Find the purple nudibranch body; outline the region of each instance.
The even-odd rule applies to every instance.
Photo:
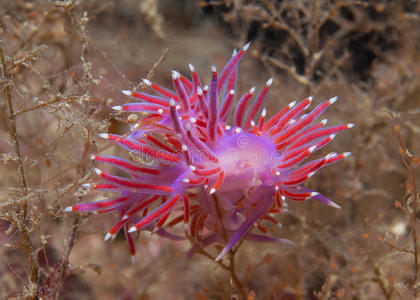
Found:
[[[215,243],[226,244],[216,260],[220,259],[242,238],[265,242],[288,242],[284,239],[268,236],[264,222],[278,223],[272,216],[283,208],[285,199],[301,201],[311,198],[339,209],[339,206],[317,192],[302,187],[302,183],[323,167],[343,159],[351,153],[331,153],[321,158],[304,163],[308,156],[331,141],[337,132],[351,128],[353,124],[326,127],[326,120],[316,120],[337,98],[332,98],[321,103],[310,112],[303,114],[312,102],[312,96],[298,103],[293,102],[268,119],[263,104],[273,79],[269,79],[254,98],[255,88],[252,88],[235,102],[238,63],[248,48],[248,44],[235,53],[220,73],[212,66],[212,77],[208,86],[203,85],[194,67],[190,64],[191,80],[172,70],[173,91],[146,80],[142,81],[155,93],[122,91],[140,101],[113,107],[120,111],[148,113],[128,135],[102,134],[100,136],[143,158],[148,158],[148,162],[140,163],[118,157],[95,155],[91,158],[119,169],[127,176],[115,176],[95,168],[95,172],[105,181],[96,185],[95,189],[116,193],[115,197],[100,201],[77,204],[67,208],[65,211],[118,212],[118,220],[105,236],[105,240],[115,237],[120,230],[124,230],[133,257],[135,250],[132,233],[139,230],[148,231],[176,240],[185,238],[170,232],[173,226],[183,223],[189,235],[205,247]],[[249,232],[254,225],[261,233]]]

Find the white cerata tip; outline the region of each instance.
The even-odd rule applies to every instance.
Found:
[[[330,153],[325,156],[325,159],[329,159],[334,157],[337,156],[337,153],[333,152]]]
[[[252,42],[249,42],[243,46],[242,49],[243,51],[247,51],[251,43]]]
[[[73,211],[73,207],[71,206],[64,208],[64,211],[67,212],[72,212]]]
[[[112,234],[108,232],[105,236],[104,239],[104,241],[106,241],[110,239],[113,235]]]
[[[223,249],[221,253],[215,258],[215,262],[216,262],[220,261],[223,257],[223,256],[229,251],[225,249],[227,248]]]
[[[212,73],[213,72],[216,72],[217,70],[214,64],[213,64],[211,68]]]
[[[119,111],[121,111],[123,109],[122,106],[113,106],[112,109]]]
[[[132,91],[128,90],[122,90],[121,92],[126,95],[129,96],[133,95],[132,94]]]
[[[174,71],[172,71],[172,79],[175,80],[179,78],[180,76],[180,74],[178,72]]]
[[[269,87],[272,85],[274,78],[272,77],[266,82],[266,86]]]
[[[98,173],[96,174],[101,175],[103,173],[100,169],[96,168],[94,168],[95,173]]]
[[[189,66],[189,68],[191,72],[195,72],[195,70],[194,66],[190,63],[188,64]]]
[[[264,119],[266,116],[266,112],[267,112],[266,108],[263,108],[261,115]]]
[[[196,171],[196,167],[192,165],[189,165],[190,170],[195,171]]]
[[[142,82],[148,86],[151,86],[152,85],[151,81],[147,79],[143,79]]]
[[[337,101],[338,97],[336,96],[334,97],[332,97],[332,98],[328,100],[330,104],[332,104]]]
[[[132,226],[128,231],[129,233],[134,232],[138,229],[134,226]]]
[[[315,145],[311,146],[308,150],[311,154],[314,150],[315,152],[315,149],[318,147]]]
[[[100,135],[99,133],[99,137],[106,139],[110,138],[109,137],[109,134],[105,133],[101,133]]]

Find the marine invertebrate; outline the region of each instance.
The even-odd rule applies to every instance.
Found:
[[[212,66],[212,75],[209,86],[203,86],[195,68],[190,64],[191,80],[172,70],[173,91],[146,80],[142,81],[154,91],[155,95],[140,92],[122,91],[141,101],[113,107],[120,111],[148,113],[129,134],[122,136],[111,134],[100,134],[105,138],[133,153],[148,159],[150,163],[139,163],[112,156],[92,156],[97,161],[112,165],[125,172],[127,176],[116,176],[97,169],[96,173],[106,181],[94,188],[119,193],[116,197],[101,201],[77,204],[65,209],[71,211],[119,212],[119,217],[116,223],[105,236],[105,240],[114,237],[120,229],[124,230],[133,256],[135,251],[132,233],[139,230],[148,230],[170,238],[177,239],[184,238],[173,234],[166,229],[180,223],[184,223],[190,236],[201,243],[203,247],[216,243],[224,243],[225,247],[216,259],[220,259],[243,237],[254,241],[279,242],[283,239],[248,232],[255,224],[262,233],[266,233],[262,221],[277,222],[271,215],[281,209],[285,198],[301,201],[311,198],[335,207],[339,207],[321,194],[300,186],[320,168],[345,158],[350,153],[331,153],[322,158],[302,164],[309,155],[332,140],[337,132],[350,128],[352,124],[325,127],[327,120],[315,121],[338,98],[334,97],[321,103],[309,113],[303,114],[312,102],[310,97],[298,103],[293,102],[267,120],[263,102],[274,79],[269,79],[253,100],[255,87],[240,97],[234,109],[238,64],[250,44],[247,44],[232,57],[220,73]],[[234,115],[232,127],[227,122],[230,115]]]

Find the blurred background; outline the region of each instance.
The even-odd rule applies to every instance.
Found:
[[[267,100],[268,115],[272,116],[291,101],[313,96],[315,104],[336,95],[340,100],[323,115],[331,125],[355,122],[355,128],[338,136],[332,144],[315,155],[351,151],[352,156],[321,171],[307,184],[343,207],[341,211],[310,201],[289,204],[288,209],[278,215],[281,226],[270,226],[273,235],[290,239],[298,245],[291,251],[281,246],[244,242],[237,256],[237,271],[249,291],[249,299],[415,299],[420,287],[418,267],[419,212],[416,205],[419,183],[418,156],[420,152],[420,4],[414,0],[395,1],[297,0],[222,0],[218,1],[168,0],[75,1],[19,0],[0,2],[1,77],[0,127],[0,299],[202,299],[237,299],[228,274],[215,263],[200,255],[187,256],[190,246],[187,241],[175,242],[144,233],[138,236],[136,262],[132,264],[124,238],[119,235],[113,243],[104,243],[103,238],[113,221],[113,215],[74,214],[64,213],[63,208],[78,202],[91,201],[101,196],[82,184],[97,182],[89,156],[93,153],[119,153],[118,147],[110,147],[97,136],[103,132],[124,133],[137,116],[117,115],[110,107],[129,101],[119,90],[126,89],[141,89],[141,78],[148,78],[170,88],[172,69],[188,75],[188,63],[192,63],[207,83],[212,63],[221,69],[234,51],[251,40],[251,46],[240,63],[238,90],[242,93],[255,85],[259,88],[273,75],[275,80]]]

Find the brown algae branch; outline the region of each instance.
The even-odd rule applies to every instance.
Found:
[[[30,283],[35,289],[33,299],[37,298],[38,267],[34,258],[33,244],[26,226],[27,210],[28,203],[26,198],[28,191],[26,179],[22,157],[20,153],[20,149],[19,140],[17,135],[16,124],[10,88],[10,84],[11,78],[6,66],[6,62],[5,62],[3,45],[0,43],[0,57],[2,72],[4,83],[4,92],[8,102],[10,126],[10,133],[13,143],[13,150],[17,158],[18,165],[17,167],[17,171],[21,187],[23,199],[20,209],[20,218],[17,223],[20,232],[23,240],[25,249],[30,259]]]

